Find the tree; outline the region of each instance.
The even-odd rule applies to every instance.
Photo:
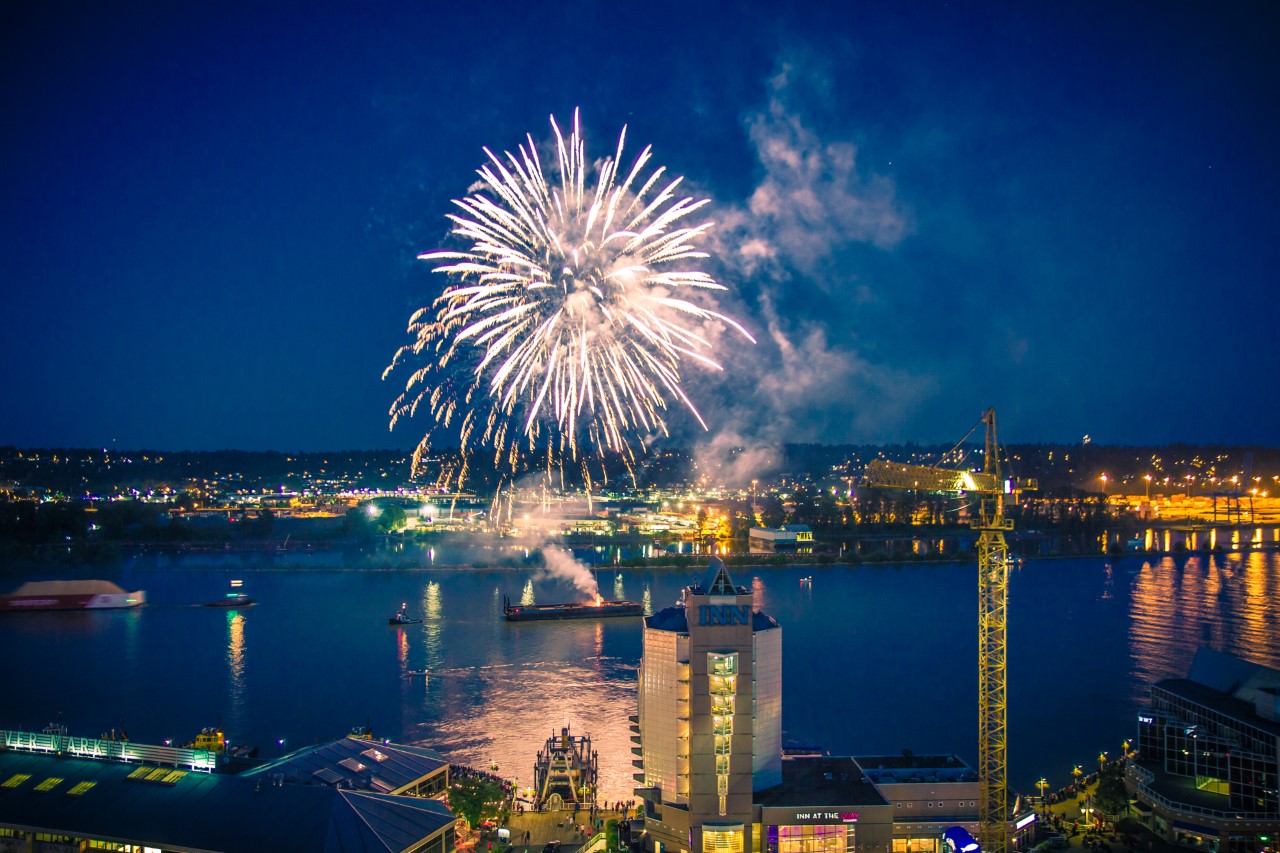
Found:
[[[398,504],[391,503],[381,506],[381,511],[376,520],[379,529],[384,532],[389,533],[399,532],[405,528],[407,523],[407,518],[404,508]]]
[[[781,502],[777,497],[770,495],[761,497],[760,501],[761,509],[760,513],[762,526],[775,528],[781,525],[785,518],[784,510]]]
[[[494,777],[478,775],[453,777],[448,797],[450,808],[456,816],[464,817],[472,827],[478,826],[483,820],[497,816],[503,804],[504,796],[500,783]]]
[[[1127,814],[1129,806],[1129,795],[1124,783],[1123,770],[1119,764],[1113,763],[1107,766],[1101,775],[1094,796],[1098,809],[1108,816],[1122,816]]]
[[[366,507],[350,507],[345,514],[345,531],[348,536],[360,539],[367,539],[372,536],[373,530]]]

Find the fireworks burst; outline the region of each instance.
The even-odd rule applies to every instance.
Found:
[[[478,170],[481,181],[466,198],[456,199],[450,232],[470,248],[421,254],[451,281],[434,303],[412,314],[408,330],[413,342],[399,348],[384,377],[404,361],[424,359],[390,409],[391,425],[425,405],[434,421],[413,454],[416,472],[434,431],[458,423],[464,465],[457,478],[465,479],[467,460],[479,449],[490,448],[497,468],[514,473],[536,458],[552,468],[576,459],[589,479],[588,461],[618,453],[630,466],[647,436],[667,433],[666,409],[678,401],[706,428],[705,422],[681,386],[681,367],[687,358],[720,371],[710,354],[709,326],[727,325],[752,340],[740,324],[691,300],[726,287],[695,266],[709,256],[694,245],[712,223],[682,224],[709,202],[676,195],[682,178],[664,178],[665,166],[646,172],[652,150],[646,146],[626,173],[619,172],[626,132],[623,128],[614,157],[589,164],[576,112],[567,140],[552,116],[556,158],[549,177],[531,135],[514,155],[484,149],[489,161]]]

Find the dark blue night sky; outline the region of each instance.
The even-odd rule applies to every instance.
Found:
[[[1006,441],[1278,443],[1280,228],[1280,7],[1273,3],[574,3],[501,4],[9,4],[1,15],[4,349],[0,444],[172,449],[324,449],[413,447],[425,426],[411,421],[387,433],[387,410],[401,383],[380,380],[413,310],[435,297],[443,281],[414,255],[446,245],[449,200],[466,192],[487,147],[509,150],[580,107],[590,155],[609,155],[624,124],[631,156],[652,143],[656,158],[712,200],[714,272],[733,292],[721,302],[760,342],[724,339],[722,377],[691,369],[686,382],[712,430],[706,434],[677,410],[671,442],[943,442],[960,437],[986,406],[996,406]]]

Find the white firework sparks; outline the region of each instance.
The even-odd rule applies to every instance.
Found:
[[[681,366],[687,358],[719,371],[703,326],[724,324],[753,340],[737,321],[684,297],[728,289],[695,265],[709,256],[694,245],[712,223],[682,224],[709,201],[676,196],[682,178],[664,179],[664,166],[646,173],[652,150],[646,146],[626,173],[619,172],[626,130],[620,135],[615,155],[593,166],[587,160],[577,112],[567,140],[552,117],[557,159],[549,181],[531,135],[517,153],[485,151],[489,161],[477,171],[482,181],[468,197],[454,200],[451,234],[470,245],[465,250],[429,252],[418,256],[452,279],[440,297],[410,317],[411,343],[401,347],[383,377],[412,356],[430,360],[412,373],[391,409],[391,427],[425,403],[434,422],[414,454],[416,470],[435,430],[458,420],[464,461],[478,448],[491,448],[497,467],[517,471],[524,457],[544,457],[549,467],[580,460],[616,453],[629,462],[646,436],[667,432],[667,405],[679,402],[707,427],[681,385]]]

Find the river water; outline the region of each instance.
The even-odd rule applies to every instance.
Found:
[[[147,594],[147,606],[130,611],[6,614],[0,621],[1,672],[0,727],[38,731],[60,716],[72,734],[94,736],[123,724],[138,742],[180,741],[219,721],[231,742],[257,745],[265,756],[342,736],[354,726],[370,725],[377,737],[432,746],[454,761],[497,770],[525,787],[532,783],[534,758],[545,740],[564,726],[591,737],[600,757],[603,799],[630,798],[633,784],[627,715],[636,713],[635,675],[641,648],[639,619],[513,624],[501,620],[503,595],[546,603],[577,599],[569,584],[536,571],[516,569],[333,570],[274,563],[266,557],[129,559],[120,569],[7,570],[12,586],[30,577],[105,577]],[[1028,794],[1042,775],[1056,788],[1071,781],[1071,767],[1096,768],[1100,751],[1117,757],[1153,681],[1185,675],[1198,645],[1208,646],[1280,669],[1280,638],[1274,609],[1280,600],[1280,554],[1252,553],[1210,557],[1030,560],[1013,572],[1010,581],[1008,731],[1010,785]],[[954,754],[977,766],[977,568],[956,563],[860,567],[739,568],[732,574],[783,627],[783,743],[823,746],[833,754]],[[600,569],[597,576],[604,596],[642,600],[655,610],[674,603],[693,571]],[[256,605],[235,611],[201,606],[225,593],[231,578],[240,578]],[[422,624],[388,626],[388,618],[403,601]]]

